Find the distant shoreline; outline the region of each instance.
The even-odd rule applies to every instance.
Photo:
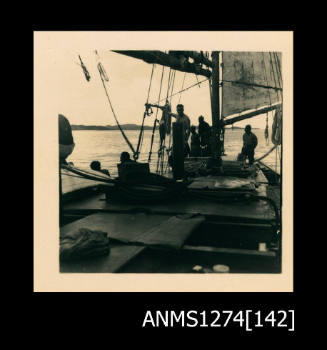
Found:
[[[118,126],[114,125],[115,126],[109,125],[104,126],[90,125],[71,125],[73,131],[74,130],[119,130]],[[121,126],[123,130],[140,130],[141,126],[134,124],[122,124]],[[144,130],[151,130],[154,128],[151,126],[144,126]]]
[[[73,131],[74,130],[102,130],[100,131],[107,130],[119,130],[118,126],[114,125],[115,126],[109,125],[105,126],[89,125],[71,125]],[[140,125],[132,124],[122,124],[121,126],[123,130],[140,130],[141,126]],[[154,128],[151,126],[144,126],[144,130],[151,130]],[[244,129],[244,127],[233,127],[233,129]],[[260,128],[251,128],[254,130],[258,130]],[[231,126],[230,128],[225,128],[232,130]],[[158,127],[155,128],[158,129]]]

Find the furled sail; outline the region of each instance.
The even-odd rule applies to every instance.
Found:
[[[208,78],[211,76],[211,72],[209,69],[205,69],[201,67],[201,63],[209,66],[212,65],[211,61],[205,57],[205,56],[194,51],[170,51],[169,55],[164,52],[156,50],[157,51],[131,50],[112,50],[114,52],[135,58],[140,59],[148,63],[161,64],[159,65],[167,66],[173,69],[178,70],[183,72],[192,73],[205,76]],[[187,58],[192,57],[197,64],[189,62]]]
[[[273,105],[282,102],[282,91],[281,68],[280,64],[281,60],[281,54],[274,52],[223,52],[222,77],[223,84],[222,95],[222,115],[224,118],[242,112]]]

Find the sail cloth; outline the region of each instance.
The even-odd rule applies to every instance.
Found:
[[[276,103],[282,101],[281,80],[280,75],[281,69],[278,65],[281,60],[281,53],[257,52],[223,52],[222,78],[223,82],[222,97],[222,116],[224,117]],[[268,85],[273,88],[267,88]]]

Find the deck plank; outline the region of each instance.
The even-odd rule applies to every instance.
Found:
[[[259,201],[246,203],[242,202],[229,203],[216,203],[208,200],[186,201],[175,201],[171,203],[151,204],[144,204],[136,205],[125,203],[120,203],[106,202],[104,194],[97,194],[84,199],[68,203],[64,205],[64,212],[68,214],[73,213],[110,212],[115,212],[144,211],[149,213],[163,215],[190,214],[195,214],[199,213],[206,216],[233,217],[245,218],[271,221],[270,220],[274,219],[274,212],[267,202],[261,200]],[[260,195],[265,195],[265,190],[264,187]]]
[[[127,243],[135,239],[146,231],[149,230],[167,220],[168,216],[156,215],[151,215],[144,213],[127,214],[105,213],[96,213],[69,224],[61,228],[61,235],[64,235],[72,230],[76,230],[80,228],[88,228],[92,230],[100,230],[108,233],[109,238],[121,241],[122,242]]]
[[[119,244],[110,244],[110,251],[109,255],[82,260],[76,261],[70,261],[60,262],[60,272],[65,273],[112,273],[116,272],[145,249],[145,247]]]
[[[100,230],[108,233],[110,239],[110,254],[106,256],[78,261],[66,262],[61,262],[60,272],[86,272],[116,272],[122,266],[146,248],[139,245],[127,245],[115,241],[125,242],[129,242],[139,235],[166,220],[168,216],[151,215],[151,221],[147,214],[140,213],[134,214],[120,214],[100,213],[87,216],[64,226],[60,230],[60,235],[63,236],[72,231],[82,228],[88,228],[92,230]]]

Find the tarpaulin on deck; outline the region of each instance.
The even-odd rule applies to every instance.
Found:
[[[205,220],[204,216],[198,215],[187,214],[170,217],[169,219],[141,234],[131,241],[133,243],[140,243],[149,246],[161,247],[162,248],[179,249],[183,246],[185,241],[196,228]]]
[[[65,236],[71,232],[75,231],[82,227],[90,228],[107,232],[110,240],[121,242],[127,244],[135,244],[149,246],[153,246],[171,249],[180,249],[186,240],[190,235],[201,223],[205,221],[205,217],[198,214],[187,214],[174,216],[146,214],[142,213],[128,214],[106,213],[96,213],[64,226],[61,230],[61,236]]]

